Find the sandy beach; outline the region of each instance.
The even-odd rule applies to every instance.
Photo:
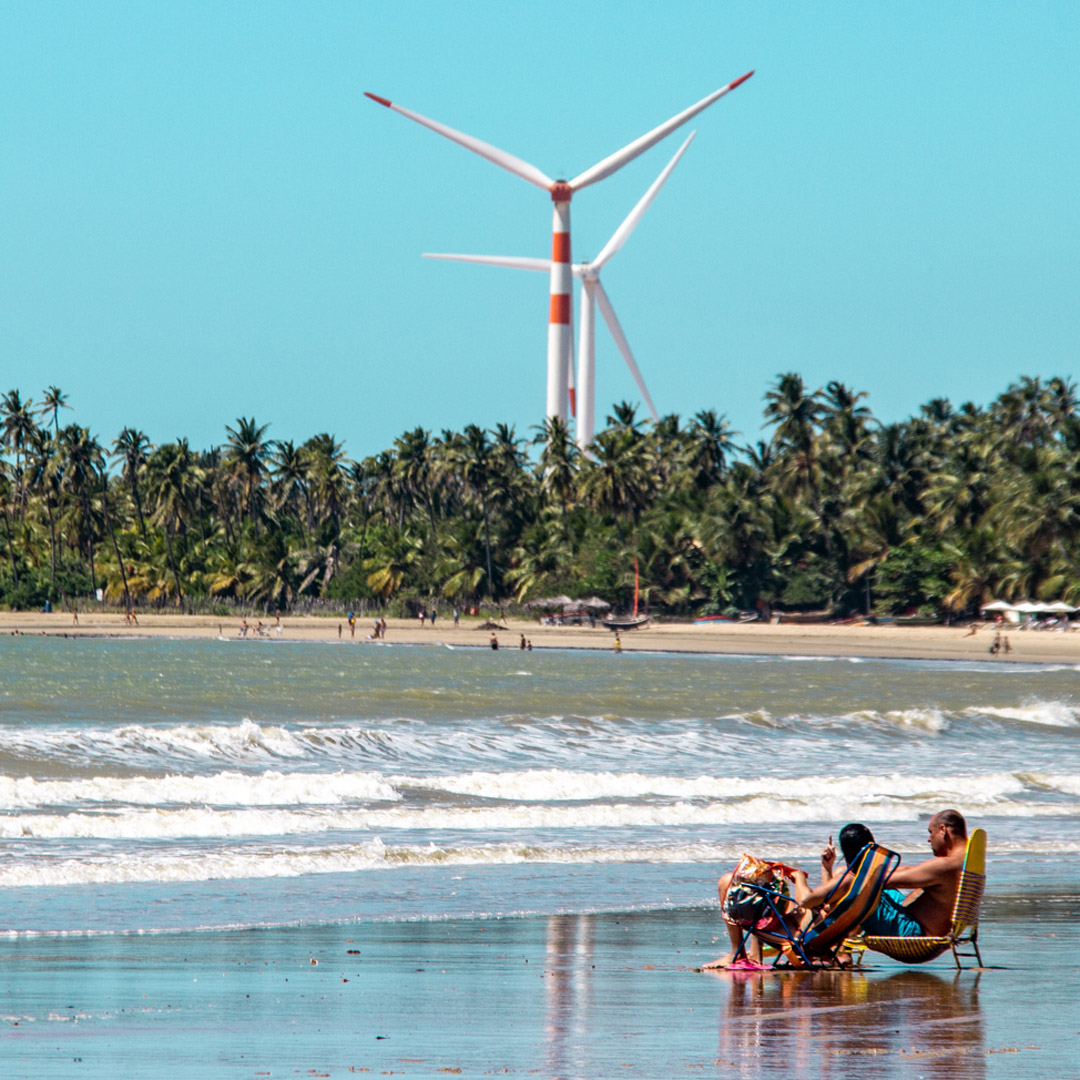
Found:
[[[9,987],[2,997],[5,1054],[14,1076],[156,1077],[396,1075],[406,1077],[518,1075],[552,1077],[771,1076],[825,1078],[860,1076],[986,1080],[991,1077],[1072,1075],[1072,1058],[1059,1029],[1074,1018],[1076,924],[1044,910],[1018,917],[1001,901],[986,928],[988,970],[955,971],[950,960],[915,969],[875,958],[860,971],[806,975],[699,973],[700,959],[716,944],[717,917],[706,910],[457,922],[386,923],[210,935],[153,935],[133,944],[117,938],[22,939],[0,942]],[[1017,1011],[1014,1001],[1035,996],[1043,1007]],[[1024,934],[1055,942],[1056,948],[1031,947]]]
[[[702,626],[689,624],[657,624],[621,635],[623,650],[692,653],[830,656],[930,660],[987,660],[995,628],[982,624],[974,635],[969,627],[932,627],[845,625],[733,624]],[[28,634],[209,639],[240,636],[240,618],[170,614],[140,614],[137,626],[126,625],[122,615],[80,611],[76,626],[70,613],[0,613],[0,634]],[[501,648],[518,648],[522,634],[538,648],[611,650],[614,634],[605,628],[542,626],[536,620],[508,619],[497,635]],[[479,629],[483,619],[463,619],[455,630],[450,618],[420,627],[416,619],[389,619],[385,643],[488,648],[491,632]],[[268,640],[317,642],[338,641],[352,645],[369,644],[373,619],[359,619],[352,638],[346,620],[320,616],[288,616],[281,619],[281,635],[276,634],[273,618],[262,619]],[[1080,633],[1006,630],[1011,652],[994,657],[996,662],[1049,663],[1080,663]],[[251,616],[247,641],[260,641],[254,632],[260,618]]]

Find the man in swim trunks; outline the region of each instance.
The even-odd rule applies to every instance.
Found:
[[[898,868],[890,877],[877,909],[863,924],[862,929],[870,935],[907,937],[928,935],[939,936],[948,933],[963,867],[967,844],[967,830],[965,818],[957,810],[949,809],[937,813],[928,824],[928,839],[934,857],[915,866]],[[912,890],[905,899],[902,893],[903,888]]]

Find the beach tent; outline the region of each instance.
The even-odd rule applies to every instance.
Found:
[[[981,611],[1002,612],[1012,609],[1012,605],[1005,601],[999,599],[988,604],[979,606]]]
[[[1046,610],[1055,613],[1075,613],[1078,609],[1061,601],[1056,601],[1046,605]]]

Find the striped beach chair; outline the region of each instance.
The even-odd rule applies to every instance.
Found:
[[[943,936],[903,937],[866,936],[861,940],[866,948],[887,955],[896,960],[911,964],[923,963],[934,959],[951,949],[958,970],[962,969],[961,957],[974,958],[979,967],[983,966],[977,942],[979,913],[985,886],[986,833],[982,828],[973,830],[969,838],[949,932]],[[974,953],[961,953],[960,946],[970,945]]]
[[[748,929],[743,940],[751,933],[764,943],[780,950],[774,966],[785,964],[798,968],[819,969],[840,966],[838,954],[846,938],[857,933],[860,925],[877,907],[887,878],[900,863],[900,855],[876,844],[867,844],[857,856],[848,871],[834,887],[821,906],[828,909],[825,919],[801,932],[787,925],[782,914],[795,906],[790,898],[762,886],[747,886],[765,898],[768,908],[775,917],[776,929]]]

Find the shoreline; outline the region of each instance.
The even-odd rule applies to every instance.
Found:
[[[986,624],[973,635],[968,627],[917,627],[852,625],[726,624],[705,626],[665,623],[621,634],[623,651],[746,656],[804,656],[848,659],[973,661],[999,663],[1080,664],[1080,637],[1068,632],[1006,630],[1012,652],[992,658],[988,651],[996,628]],[[220,637],[258,642],[253,630],[260,620],[252,615],[247,639],[239,639],[240,618],[203,615],[140,614],[138,626],[125,625],[123,615],[84,611],[75,626],[70,612],[0,612],[0,636],[20,635],[75,638],[146,639],[156,638],[212,640]],[[520,635],[532,641],[535,650],[558,648],[612,652],[614,636],[607,628],[543,626],[529,619],[507,619],[505,629],[497,631],[501,650],[519,651]],[[489,648],[490,632],[478,629],[483,619],[463,619],[457,630],[449,618],[420,627],[415,619],[389,619],[385,644]],[[282,617],[280,636],[271,617],[264,621],[267,641],[340,643],[344,645],[371,644],[372,618],[358,619],[354,638],[343,618],[304,615]]]

